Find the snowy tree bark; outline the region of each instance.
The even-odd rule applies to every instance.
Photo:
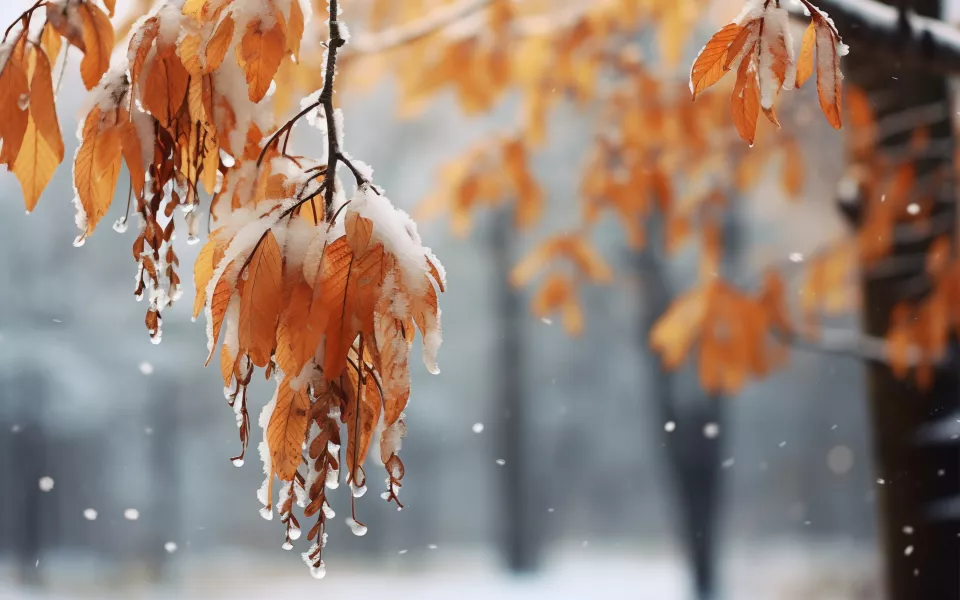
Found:
[[[957,410],[960,386],[956,369],[938,369],[932,389],[924,393],[912,383],[895,378],[887,365],[872,361],[867,368],[877,482],[875,486],[880,520],[879,531],[884,550],[887,583],[890,600],[957,600],[960,596],[960,528],[957,521],[934,520],[930,512],[938,502],[960,495],[960,453],[956,445],[923,444],[918,433],[929,424]],[[889,15],[898,11],[888,7],[873,16],[887,15],[884,26],[879,18],[861,21],[864,25],[854,29],[839,8],[844,5],[855,7],[866,4],[863,0],[820,2],[837,20],[838,27],[852,48],[844,67],[848,83],[866,90],[879,119],[938,103],[951,106],[945,78],[882,58],[883,54],[905,52],[916,36],[907,28],[892,42],[883,35],[889,28]],[[918,263],[916,270],[882,278],[864,279],[862,284],[864,305],[863,326],[866,334],[881,337],[888,328],[891,311],[897,302],[909,299],[903,283],[924,277],[924,266]],[[945,117],[930,127],[931,147],[953,147],[950,110],[944,110]],[[938,168],[949,167],[954,155],[950,153],[929,153],[916,162],[918,179]],[[951,219],[956,212],[955,189],[944,188],[933,218]],[[879,139],[879,152],[891,154],[901,150],[912,134],[910,129]],[[917,48],[927,56],[954,56],[955,46],[936,45],[930,35],[920,36]],[[939,0],[909,0],[906,7],[928,17],[938,17],[941,9]],[[896,244],[894,256],[922,253],[932,239]],[[844,211],[856,224],[860,210]],[[878,24],[878,31],[868,29]]]

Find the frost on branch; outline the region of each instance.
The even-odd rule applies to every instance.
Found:
[[[217,355],[226,396],[235,414],[242,447],[233,464],[242,465],[251,434],[248,386],[257,367],[276,382],[276,392],[258,413],[262,439],[258,447],[266,477],[258,493],[264,518],[272,518],[275,507],[286,532],[283,547],[289,550],[302,534],[294,507],[316,521],[307,536],[314,544],[302,555],[316,578],[325,573],[322,557],[328,519],[335,517],[326,494],[339,486],[341,463],[354,499],[366,490],[365,460],[376,438],[386,475],[385,499],[398,503],[405,469],[398,455],[405,429],[403,412],[410,397],[409,356],[419,329],[425,368],[435,374],[441,337],[439,295],[445,288],[444,268],[418,235],[416,224],[372,183],[373,170],[343,151],[343,115],[332,103],[338,49],[347,42],[337,0],[329,0],[330,21],[322,91],[306,100],[303,111],[283,125],[274,122],[269,91],[283,62],[298,59],[307,14],[300,0],[174,0],[162,2],[134,25],[124,47],[114,53],[113,0],[51,0],[34,4],[12,25],[0,46],[0,160],[20,177],[29,212],[63,157],[64,148],[55,111],[51,66],[65,41],[82,51],[81,76],[90,93],[74,165],[77,246],[93,233],[113,202],[122,162],[131,176],[127,212],[113,227],[125,231],[132,207],[139,225],[133,247],[137,300],[147,297],[146,327],[154,343],[162,337],[162,312],[183,294],[173,242],[178,222],[186,225],[186,242],[198,243],[202,212],[209,213],[211,233],[194,266],[194,318],[205,313],[210,363]],[[287,152],[293,128],[301,117],[314,120],[327,151],[318,159]],[[348,524],[358,536],[367,530],[353,510]],[[33,26],[40,7],[47,8],[43,27]],[[347,191],[338,176],[347,171],[353,183]]]
[[[758,117],[761,110],[771,123],[779,127],[774,107],[779,91],[801,86],[816,71],[819,98],[822,110],[829,123],[838,130],[841,126],[841,85],[840,58],[849,50],[842,42],[832,20],[807,0],[799,0],[810,14],[811,21],[802,41],[799,57],[795,55],[789,28],[789,13],[781,5],[781,0],[748,0],[744,8],[734,21],[724,27],[711,38],[700,52],[692,67],[690,75],[690,90],[694,98],[721,79],[728,71],[737,68],[737,78],[731,100],[732,118],[741,138],[752,145],[755,138]]]

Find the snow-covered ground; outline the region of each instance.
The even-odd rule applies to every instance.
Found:
[[[13,600],[118,599],[215,599],[246,600],[315,598],[362,600],[455,600],[586,599],[687,600],[691,597],[683,565],[674,558],[660,553],[626,553],[612,549],[597,550],[588,546],[567,549],[550,557],[539,574],[511,577],[500,571],[490,555],[415,548],[382,563],[354,562],[331,565],[325,580],[315,582],[290,554],[264,562],[254,562],[246,555],[192,558],[184,551],[171,565],[165,582],[152,584],[132,568],[118,577],[102,578],[99,567],[62,558],[47,564],[47,584],[41,588],[14,587],[8,570],[0,570],[0,598]],[[723,566],[723,600],[880,600],[876,590],[876,571],[870,557],[860,549],[833,545],[794,547],[766,546],[729,551]]]

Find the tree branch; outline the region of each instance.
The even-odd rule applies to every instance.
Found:
[[[920,16],[911,12],[905,13],[904,18],[897,7],[883,4],[874,0],[816,0],[816,5],[833,19],[845,42],[853,42],[867,46],[873,51],[884,54],[899,61],[909,62],[913,66],[947,74],[960,73],[960,31],[938,19]]]
[[[820,329],[818,339],[810,339],[798,333],[779,330],[773,332],[774,337],[786,345],[802,350],[823,354],[840,356],[884,364],[891,364],[891,356],[885,340],[857,332],[835,329]],[[919,348],[910,347],[907,358],[907,365],[911,368],[926,364]],[[950,361],[946,358],[932,361],[933,366],[944,366]]]
[[[491,4],[493,0],[462,0],[456,4],[446,5],[423,18],[375,33],[358,36],[351,45],[350,53],[367,54],[381,52],[416,41],[446,27],[463,18],[481,10]]]
[[[325,188],[324,202],[325,206],[324,217],[334,215],[333,206],[336,183],[337,162],[340,158],[339,133],[337,129],[333,101],[333,88],[336,72],[336,64],[338,51],[346,42],[342,36],[338,19],[339,15],[339,0],[329,0],[329,36],[324,84],[319,100],[324,109],[327,129],[328,151],[326,172],[328,184]]]

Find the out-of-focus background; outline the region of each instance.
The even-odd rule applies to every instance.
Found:
[[[693,369],[665,373],[647,345],[652,320],[695,278],[695,257],[668,260],[654,252],[628,252],[615,222],[602,225],[595,239],[618,274],[614,285],[588,289],[582,298],[587,331],[573,340],[557,324],[529,316],[529,290],[514,290],[506,284],[509,269],[539,238],[576,227],[575,199],[587,128],[583,113],[561,104],[548,117],[552,140],[532,161],[547,195],[546,215],[538,230],[518,235],[498,210],[480,211],[472,236],[454,239],[443,219],[420,224],[421,235],[446,265],[449,286],[442,299],[444,336],[439,377],[415,364],[404,454],[403,512],[379,500],[375,485],[357,508],[370,533],[356,538],[342,521],[349,511],[347,492],[335,495],[325,581],[313,581],[298,556],[306,544],[284,553],[282,530],[259,517],[255,491],[263,478],[253,452],[242,469],[227,460],[238,450],[236,427],[215,373],[202,367],[206,351],[203,323],[191,323],[187,302],[165,313],[163,343],[152,345],[142,326],[143,307],[133,300],[132,237],[103,228],[76,249],[70,167],[64,164],[34,214],[24,216],[19,187],[11,174],[0,179],[0,598],[490,598],[692,598],[698,585],[728,599],[867,600],[881,597],[873,468],[863,365],[853,358],[793,351],[788,366],[731,398],[713,398],[702,392]],[[396,119],[394,85],[386,80],[367,94],[351,96],[345,122],[348,151],[376,168],[376,180],[399,206],[410,209],[431,192],[443,161],[514,118],[515,97],[483,117],[465,117],[452,96],[439,94],[424,117]],[[740,203],[727,238],[736,247],[730,275],[748,281],[763,264],[810,252],[845,232],[833,201],[843,158],[836,134],[818,116],[798,137],[809,157],[804,202],[786,203],[774,175]],[[75,69],[70,69],[58,98],[64,132],[75,131],[84,93]],[[0,23],[12,22],[23,6],[0,3]],[[251,392],[255,414],[271,393],[264,383]],[[179,241],[181,261],[189,265],[199,248]],[[833,324],[856,330],[860,316],[854,312]],[[699,46],[715,24],[705,22],[693,45]],[[815,108],[816,98],[808,89],[801,100]],[[105,223],[119,216],[123,203],[118,201]],[[77,142],[68,134],[68,158]]]

